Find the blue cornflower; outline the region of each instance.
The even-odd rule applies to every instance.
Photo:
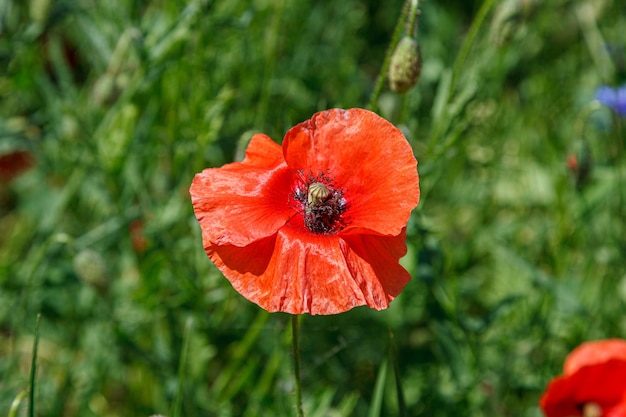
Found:
[[[602,86],[596,90],[596,99],[600,101],[604,105],[614,110],[618,115],[622,116],[626,116],[626,85],[622,85],[624,86],[614,88],[607,86]]]

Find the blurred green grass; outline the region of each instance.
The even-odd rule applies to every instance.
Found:
[[[183,416],[287,416],[295,413],[287,315],[264,313],[238,295],[206,258],[187,191],[195,172],[239,158],[252,132],[265,132],[279,142],[287,129],[324,108],[366,106],[403,2],[349,1],[340,2],[222,0],[119,2],[7,0],[0,4],[0,154],[23,149],[33,154],[34,166],[0,187],[0,414],[7,414],[12,401],[27,387],[37,313],[41,312],[36,407],[40,416],[88,416],[169,415],[178,399]],[[549,378],[559,373],[565,354],[583,340],[625,336],[626,272],[624,123],[592,100],[597,86],[625,82],[624,8],[618,0],[506,0],[494,3],[464,61],[458,58],[481,2],[422,1],[419,39],[423,56],[422,78],[416,89],[401,97],[385,90],[379,101],[381,114],[406,131],[419,162],[423,198],[409,225],[406,264],[414,278],[387,312],[359,308],[339,316],[303,318],[302,325],[302,369],[305,409],[308,416],[399,415],[395,373],[400,381],[408,415],[539,416],[538,399]],[[594,166],[586,181],[578,184],[567,168],[568,155],[580,155],[587,143]]]

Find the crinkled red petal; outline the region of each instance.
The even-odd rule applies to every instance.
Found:
[[[561,417],[580,416],[582,408],[585,403],[592,402],[597,404],[604,410],[608,410],[620,403],[626,391],[626,362],[619,359],[611,359],[600,364],[581,367],[572,374],[559,377],[552,380],[540,401],[546,417]]]
[[[261,168],[273,169],[275,167],[283,163],[284,159],[281,146],[276,143],[268,136],[264,134],[255,134],[250,140],[245,152],[245,157],[242,163],[248,165]]]
[[[398,263],[398,258],[405,250],[405,234],[394,237],[368,236],[350,236],[345,240],[336,235],[317,235],[306,231],[299,218],[294,218],[291,223],[280,229],[276,235],[256,242],[244,248],[232,246],[211,246],[207,248],[207,253],[240,294],[270,312],[325,314],[335,314],[344,312],[354,307],[364,305],[380,310],[388,307],[389,303],[400,291],[411,277]]]
[[[264,135],[255,135],[248,146],[245,159],[241,162],[230,163],[220,168],[209,168],[196,175],[191,186],[190,191],[194,212],[201,226],[205,247],[213,245],[228,245],[243,246],[276,233],[295,213],[289,206],[293,175],[284,162],[280,146]]]
[[[231,245],[211,245],[205,246],[205,250],[210,258],[217,267],[231,283],[236,291],[252,301],[259,299],[265,293],[264,289],[265,285],[260,278],[265,274],[270,260],[274,251],[276,234],[268,237],[258,240],[246,246],[242,247]]]
[[[346,257],[353,276],[362,276],[367,278],[363,285],[367,288],[371,287],[371,282],[379,283],[385,296],[385,300],[373,297],[381,292],[367,291],[373,295],[372,301],[368,302],[368,306],[380,310],[388,307],[389,302],[399,294],[411,278],[409,273],[399,264],[399,259],[406,254],[406,228],[398,236],[380,236],[363,234],[342,236],[343,240],[348,244],[350,251]]]
[[[416,161],[410,145],[399,129],[373,112],[362,109],[333,109],[315,114],[311,119],[296,126],[288,131],[283,142],[284,157],[290,168],[315,175],[322,174],[329,176],[344,193],[348,209],[345,215],[349,222],[343,233],[356,233],[350,229],[368,229],[382,235],[396,236],[405,227],[411,212],[419,202],[419,180]]]

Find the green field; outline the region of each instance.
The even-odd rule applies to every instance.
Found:
[[[272,417],[296,416],[290,315],[266,312],[237,293],[206,256],[188,192],[193,176],[201,170],[241,159],[251,135],[261,131],[280,143],[287,129],[328,108],[371,108],[405,132],[419,162],[421,199],[407,226],[408,253],[401,261],[413,278],[387,311],[358,307],[340,315],[300,317],[300,347],[302,395],[306,417],[451,416],[543,416],[537,402],[551,378],[561,373],[564,356],[583,341],[626,336],[626,118],[596,100],[597,88],[626,84],[626,9],[622,0],[421,0],[418,35],[422,61],[420,82],[404,95],[391,91],[386,82],[378,95],[375,86],[403,9],[403,1],[219,0],[29,0],[0,0],[0,257],[0,416],[85,417],[167,416]],[[36,372],[31,376],[36,341]]]

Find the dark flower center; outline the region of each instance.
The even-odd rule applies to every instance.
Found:
[[[303,180],[296,186],[293,196],[296,202],[298,202],[304,217],[304,225],[312,232],[318,234],[334,234],[343,229],[346,225],[345,220],[343,215],[346,210],[346,202],[340,189],[334,186],[331,180],[325,176],[321,174],[317,176],[301,176]]]

